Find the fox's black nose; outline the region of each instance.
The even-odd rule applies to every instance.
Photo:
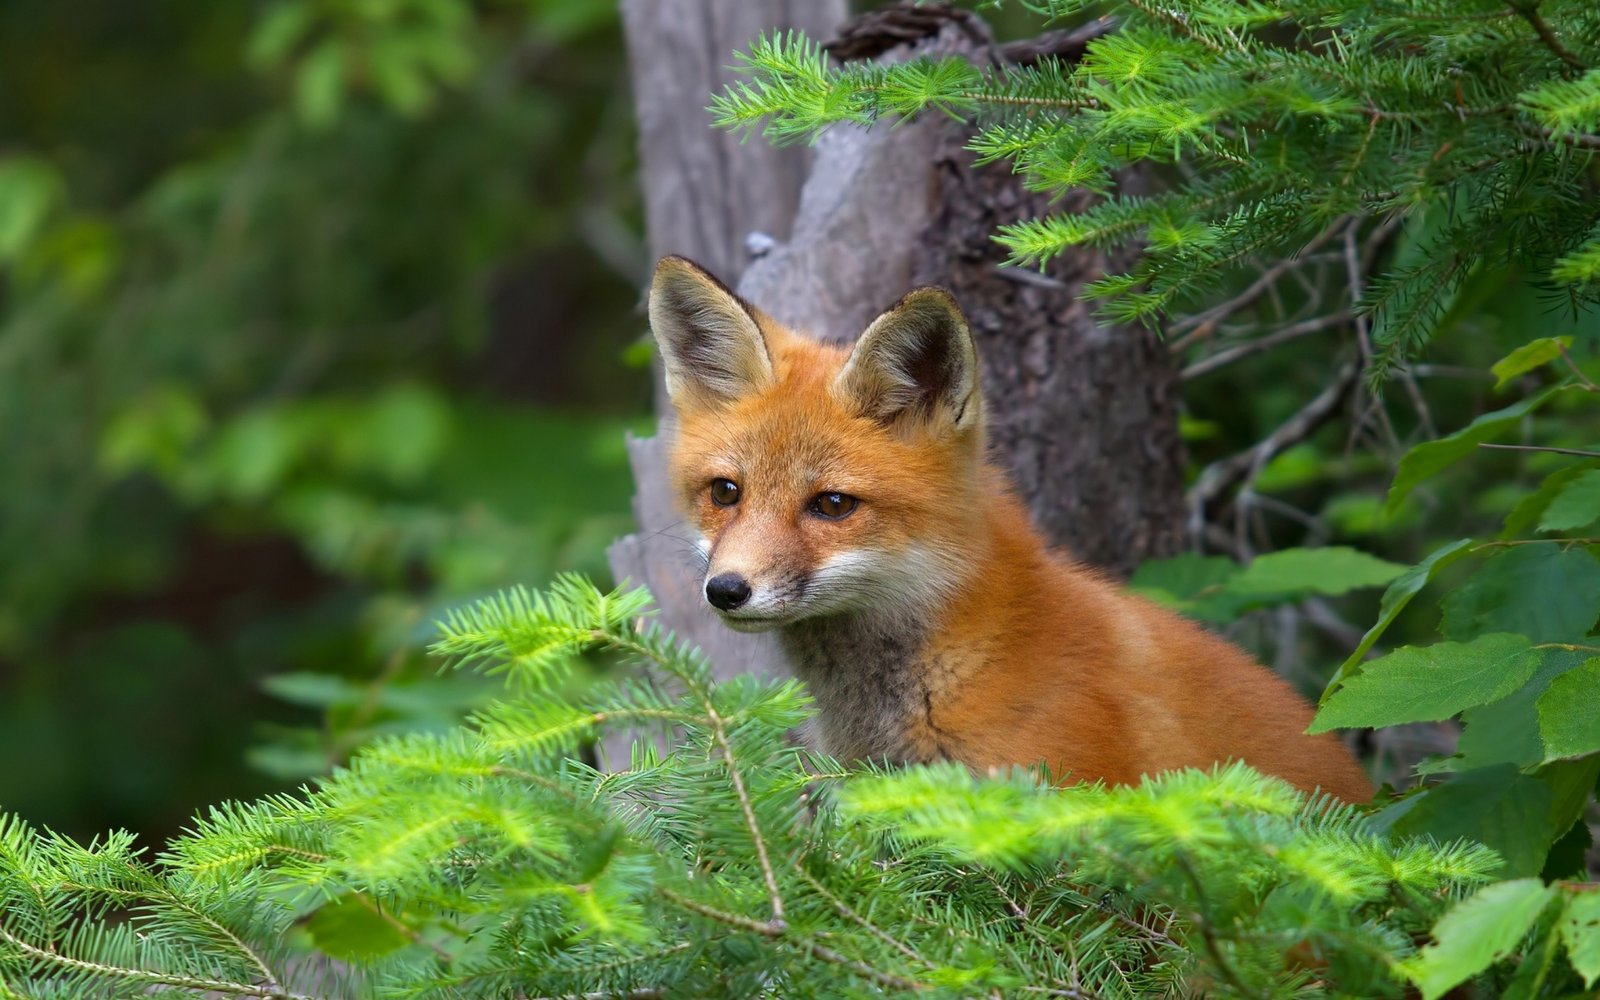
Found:
[[[739,574],[730,572],[717,575],[706,582],[704,590],[707,600],[715,607],[724,611],[732,611],[745,603],[751,595],[751,589],[748,582]]]

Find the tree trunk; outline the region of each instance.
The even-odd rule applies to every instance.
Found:
[[[1165,350],[1149,330],[1102,326],[1078,298],[1083,284],[1106,273],[1107,257],[1089,249],[1057,259],[1044,274],[1000,268],[1005,253],[990,238],[998,225],[1084,204],[1080,197],[1057,202],[1026,190],[1005,164],[976,168],[964,149],[969,129],[938,114],[892,126],[833,128],[815,146],[803,187],[789,183],[806,160],[754,141],[763,152],[746,160],[729,160],[729,136],[709,131],[700,112],[717,81],[691,68],[675,71],[666,62],[683,58],[679,46],[648,45],[640,12],[660,7],[714,9],[734,6],[712,0],[633,4],[625,7],[636,85],[652,91],[639,108],[651,248],[696,258],[778,320],[827,339],[849,340],[915,284],[941,284],[953,290],[968,316],[980,350],[991,446],[1047,536],[1086,561],[1123,575],[1144,559],[1174,553],[1183,545],[1183,456],[1176,426],[1179,381]],[[725,629],[703,605],[692,534],[672,508],[664,467],[666,426],[655,438],[631,442],[640,533],[620,540],[610,552],[614,571],[652,587],[664,623],[703,647],[718,674],[779,670],[774,644]],[[992,60],[1005,52],[985,43],[981,22],[954,11],[931,38],[887,51],[881,59],[931,51]],[[695,66],[726,64],[739,39],[711,41],[725,47],[709,56],[699,39]],[[717,163],[717,185],[706,187],[696,165],[711,159]],[[778,239],[755,246],[754,261],[743,248],[752,229]],[[685,200],[704,207],[689,224],[682,211]],[[748,6],[778,13],[785,5],[763,1]],[[664,115],[681,123],[687,113],[693,126],[663,126]],[[657,85],[679,88],[671,100]],[[782,192],[763,201],[757,191]]]

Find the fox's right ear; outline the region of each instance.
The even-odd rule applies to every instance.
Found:
[[[667,256],[658,261],[650,289],[648,304],[649,321],[663,358],[666,388],[675,405],[716,405],[737,399],[769,383],[773,376],[772,362],[758,322],[746,304],[703,268],[683,257]]]

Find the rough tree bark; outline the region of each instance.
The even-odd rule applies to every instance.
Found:
[[[1083,284],[1105,273],[1110,261],[1090,250],[1055,261],[1044,274],[1001,269],[1004,254],[990,238],[997,225],[1083,204],[1073,197],[1059,203],[1026,191],[1006,166],[973,167],[963,124],[932,115],[906,125],[832,129],[815,146],[803,186],[788,187],[794,169],[808,166],[788,150],[770,151],[739,166],[723,159],[730,139],[708,128],[702,108],[714,83],[694,68],[671,69],[682,52],[659,44],[640,11],[678,6],[684,24],[722,23],[705,11],[764,7],[769,17],[789,13],[781,3],[722,0],[677,0],[624,7],[637,88],[653,88],[638,108],[652,250],[695,256],[780,321],[828,339],[848,340],[916,283],[951,287],[967,313],[981,352],[991,445],[1047,535],[1086,561],[1123,575],[1144,558],[1175,553],[1183,544],[1182,450],[1176,427],[1178,377],[1159,341],[1147,330],[1104,327],[1078,297]],[[640,533],[618,541],[610,556],[616,574],[645,582],[656,593],[663,622],[701,645],[719,674],[779,669],[772,644],[725,629],[704,609],[691,534],[672,507],[664,476],[666,424],[655,438],[631,442]],[[980,21],[955,14],[929,24],[930,37],[885,51],[879,58],[903,58],[913,50],[950,52],[985,61],[1028,50],[990,46]],[[681,189],[703,180],[685,146],[715,146],[718,169],[755,171],[739,183],[695,188],[711,203],[702,225],[747,228],[711,238],[681,218]],[[759,210],[737,200],[761,190],[778,193]],[[744,249],[748,232],[762,232],[777,242],[757,241],[753,261]],[[785,216],[777,200],[798,191],[798,205]],[[711,63],[727,64],[728,38],[711,41],[726,46]],[[676,96],[657,89],[663,80],[677,80]],[[808,24],[812,37],[829,37]]]

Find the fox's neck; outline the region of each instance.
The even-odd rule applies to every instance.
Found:
[[[814,741],[826,752],[847,761],[885,758],[894,763],[933,759],[935,755],[907,732],[927,694],[918,668],[930,633],[926,625],[919,626],[898,615],[847,614],[804,620],[781,630],[780,640],[796,676],[805,682],[817,703],[818,713],[812,724]]]
[[[933,717],[940,696],[965,682],[975,663],[951,645],[949,631],[954,624],[986,617],[1002,628],[994,610],[1025,614],[1043,544],[1033,532],[1019,503],[1003,494],[977,523],[963,532],[949,561],[952,577],[917,607],[897,606],[803,620],[778,633],[796,676],[806,683],[818,706],[814,735],[823,750],[846,761],[885,758],[893,762],[924,762],[951,756]]]

